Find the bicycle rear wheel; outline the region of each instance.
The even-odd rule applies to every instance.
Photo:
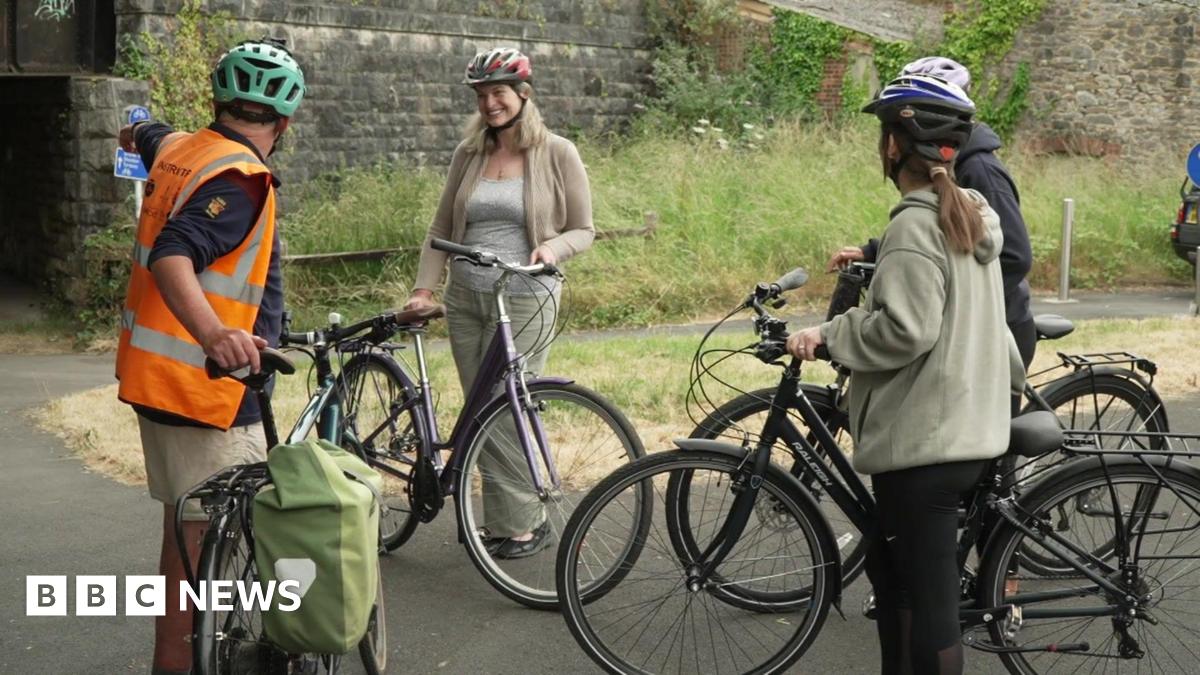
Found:
[[[695,562],[683,556],[670,541],[673,524],[667,513],[681,506],[668,494],[667,485],[676,474],[688,473],[692,493],[685,506],[705,534],[721,529],[737,490],[746,489],[749,470],[740,458],[715,451],[668,451],[648,456],[614,472],[586,496],[564,531],[556,568],[564,615],[575,639],[594,661],[610,673],[779,673],[797,661],[819,633],[834,597],[837,551],[819,510],[778,467],[769,467],[743,534],[706,583],[694,582]],[[650,490],[651,524],[634,542],[627,542],[634,505]],[[589,583],[594,568],[623,567],[621,579],[604,593],[594,593]],[[747,599],[793,594],[796,589],[807,589],[806,600],[781,606],[766,600],[757,605]],[[626,555],[631,543],[638,554]],[[728,602],[731,596],[743,599],[737,603]]]
[[[1129,543],[1102,556],[1072,557],[1077,565],[1097,572],[1123,589],[1123,595],[1143,599],[1132,616],[1113,613],[1125,598],[1113,596],[1077,571],[1045,577],[1025,573],[1014,581],[1008,572],[1020,551],[1037,548],[1047,555],[1054,555],[1037,541],[1007,523],[997,532],[986,553],[979,582],[982,607],[1022,606],[1023,624],[1010,641],[995,623],[990,628],[993,643],[1028,647],[1088,643],[1087,653],[1042,651],[1000,654],[1005,665],[1011,673],[1126,672],[1195,673],[1200,637],[1200,551],[1200,471],[1176,461],[1174,466],[1154,465],[1165,479],[1163,483],[1150,467],[1130,459],[1109,461],[1108,471],[1095,459],[1079,461],[1047,478],[1021,500],[1021,508],[1084,551],[1097,551],[1119,541],[1116,513]],[[1056,523],[1066,513],[1076,519],[1065,529]],[[1123,556],[1128,558],[1128,570],[1114,569]]]
[[[1143,432],[1168,432],[1165,409],[1157,395],[1130,378],[1104,373],[1076,379],[1048,390],[1043,397],[1058,417],[1064,429],[1076,430]],[[1071,572],[1062,562],[1038,547],[1023,547],[1020,558],[1021,566],[1031,573],[1046,576]],[[1044,474],[1045,469],[1070,459],[1059,451],[1031,460],[1019,460],[1015,482],[1019,486]],[[1130,435],[1119,440],[1109,439],[1108,446],[1118,443],[1123,449],[1163,449],[1162,439]],[[1114,542],[1102,542],[1092,553],[1098,556],[1111,554]]]
[[[558,597],[554,582],[554,545],[582,496],[609,472],[645,454],[640,439],[624,415],[604,398],[579,385],[544,383],[528,387],[542,424],[561,483],[556,489],[548,485],[547,495],[539,496],[533,488],[529,466],[516,435],[512,413],[506,398],[500,397],[479,416],[480,425],[466,447],[456,488],[456,509],[468,554],[485,579],[506,596],[535,609],[557,609]],[[499,538],[533,531],[537,543],[517,558],[496,548]],[[637,504],[628,539],[647,524],[649,516]],[[612,583],[620,568],[598,573],[593,584],[598,588]],[[538,458],[540,468],[546,477],[545,462]]]
[[[384,479],[383,500],[386,507],[380,517],[380,545],[388,551],[396,550],[411,537],[419,524],[410,499],[412,473],[422,438],[415,407],[398,413],[395,407],[407,403],[406,378],[400,366],[390,357],[376,352],[364,352],[351,357],[339,375],[338,387],[344,398],[344,420],[343,445],[379,470]]]
[[[199,675],[237,675],[255,673],[286,673],[290,657],[265,639],[261,610],[256,605],[248,609],[235,601],[231,610],[219,610],[214,607],[197,608],[193,619],[194,659],[193,670]],[[205,534],[197,571],[197,580],[204,588],[211,589],[213,582],[222,581],[252,583],[258,579],[252,550],[236,516],[215,522]]]
[[[803,484],[819,505],[824,516],[832,528],[842,557],[843,586],[848,586],[862,573],[868,544],[859,530],[836,503],[822,490],[820,482],[780,438],[773,449],[772,461],[785,468]],[[746,432],[753,439],[763,432],[776,390],[772,387],[745,393],[723,404],[698,424],[691,434],[691,438],[722,440],[741,443]],[[801,383],[803,391],[837,442],[850,455],[853,449],[845,413],[838,410],[827,387]],[[821,449],[799,415],[793,411],[789,419],[820,453]],[[694,552],[698,550],[686,527],[679,529],[679,544]],[[687,496],[686,476],[680,476],[681,499]],[[870,476],[860,475],[865,485],[870,486]]]

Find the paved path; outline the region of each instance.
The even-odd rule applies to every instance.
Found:
[[[0,616],[0,673],[148,673],[153,622],[144,618],[30,618],[24,616],[26,574],[153,574],[157,568],[159,507],[138,488],[123,487],[85,470],[57,439],[31,427],[25,412],[46,400],[70,392],[111,383],[112,356],[0,356],[0,437],[6,440],[0,459]],[[407,546],[384,560],[390,640],[393,650],[390,673],[553,673],[596,672],[575,644],[558,615],[525,610],[504,599],[482,580],[454,540],[452,515],[448,513],[431,525],[422,527]],[[867,586],[860,580],[847,590],[843,605],[848,620],[833,616],[803,663],[805,673],[877,673],[874,626],[858,614]],[[1047,307],[1038,302],[1037,311],[1053,311],[1073,317],[1175,315],[1187,311],[1188,296],[1180,292],[1109,296],[1080,295],[1080,304]],[[1200,395],[1169,402],[1173,426],[1180,431],[1200,432]],[[968,672],[999,672],[993,656],[969,654]],[[594,339],[591,334],[565,339]],[[693,326],[668,331],[696,331]],[[360,672],[356,663],[347,672]]]

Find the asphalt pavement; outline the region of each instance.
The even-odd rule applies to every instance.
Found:
[[[0,640],[0,673],[149,673],[153,620],[141,617],[25,617],[26,575],[156,574],[161,508],[138,487],[125,487],[85,469],[54,436],[35,429],[26,412],[55,396],[112,383],[112,355],[0,356],[0,436],[6,443],[0,454]],[[453,513],[447,512],[432,524],[422,526],[408,544],[383,559],[390,652],[389,673],[598,673],[574,642],[559,615],[522,609],[493,590],[477,573],[454,536]],[[874,626],[858,612],[868,587],[861,579],[845,591],[845,621],[834,613],[796,672],[827,673],[874,673],[879,668]],[[1178,290],[1115,295],[1077,294],[1080,302],[1061,306],[1035,302],[1035,312],[1055,312],[1073,318],[1109,316],[1133,317],[1182,315],[1188,310],[1189,292]],[[1174,431],[1200,432],[1200,394],[1167,402]],[[968,651],[968,672],[1001,672],[996,657]],[[670,327],[647,330],[693,332],[697,327]],[[352,654],[345,672],[362,672]],[[593,333],[563,339],[595,339]]]

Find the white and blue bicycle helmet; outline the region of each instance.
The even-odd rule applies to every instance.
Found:
[[[937,56],[930,56],[918,59],[905,65],[900,72],[900,76],[921,75],[931,75],[942,79],[961,88],[965,93],[970,87],[970,73],[967,67],[956,61],[947,57]]]
[[[932,75],[907,75],[889,82],[862,111],[874,114],[887,126],[897,128],[912,140],[911,148],[904,148],[906,154],[897,165],[897,172],[912,151],[935,162],[951,162],[970,135],[972,128],[972,117],[976,111],[975,105],[959,86]]]

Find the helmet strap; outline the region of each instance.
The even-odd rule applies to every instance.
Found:
[[[911,149],[904,149],[897,160],[890,165],[889,177],[895,186],[899,189],[899,176],[907,163],[914,153]]]
[[[496,126],[487,126],[487,132],[497,137],[499,133],[510,128],[522,119],[525,108],[528,98],[523,97],[522,100],[521,106],[517,114],[504,124]]]

